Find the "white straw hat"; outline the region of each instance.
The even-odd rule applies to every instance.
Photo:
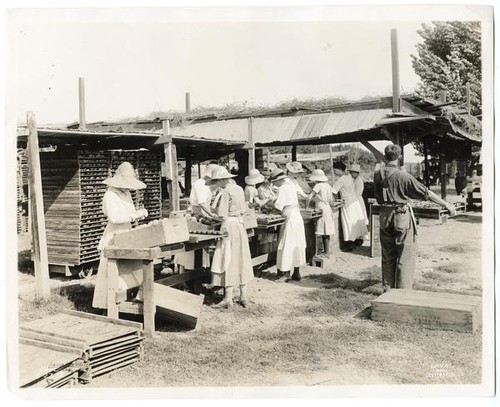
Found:
[[[310,180],[316,182],[324,182],[328,181],[328,179],[325,174],[323,170],[319,169],[314,169],[310,177]]]
[[[277,168],[273,170],[272,171],[268,181],[273,182],[280,180],[288,178],[288,177],[284,172],[284,171],[278,168]]]
[[[260,173],[258,169],[253,169],[249,171],[249,175],[245,177],[245,183],[248,185],[255,185],[261,183],[265,180],[265,177]]]
[[[360,173],[361,171],[360,165],[358,164],[351,164],[349,168],[349,171],[356,172]]]
[[[127,162],[123,162],[117,168],[113,177],[108,178],[103,181],[103,183],[109,186],[117,188],[135,190],[142,189],[146,188],[146,184],[138,180],[135,173],[134,169],[131,163]]]
[[[292,161],[294,162],[287,163],[286,166],[287,170],[292,173],[303,173],[304,171],[304,170],[301,163],[296,161]]]
[[[230,179],[236,177],[236,175],[231,174],[225,167],[219,166],[212,170],[212,173],[209,179],[206,183],[212,183],[218,180],[226,179]]]

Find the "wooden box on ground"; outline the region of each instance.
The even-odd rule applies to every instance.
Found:
[[[398,289],[392,289],[372,301],[372,319],[376,321],[386,321],[410,323],[433,329],[451,330],[465,332],[474,332],[481,326],[482,308],[482,297],[465,295]]]
[[[157,307],[157,313],[162,317],[177,324],[185,326],[189,328],[195,328],[200,315],[204,297],[203,295],[196,295],[156,283],[155,282],[154,287],[155,302]]]
[[[186,217],[169,219],[167,218],[129,230],[121,232],[115,234],[111,245],[120,248],[150,247],[167,245],[187,241],[189,240],[189,232]]]

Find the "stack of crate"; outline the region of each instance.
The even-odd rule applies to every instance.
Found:
[[[89,151],[70,149],[60,149],[54,152],[42,152],[40,155],[49,262],[51,265],[64,266],[64,270],[59,267],[52,267],[52,271],[72,271],[66,268],[90,263],[99,259],[98,244],[106,225],[107,221],[102,209],[102,200],[107,187],[102,181],[113,174],[118,166],[124,161],[129,161],[137,170],[139,179],[143,180],[147,186],[145,190],[134,192],[133,197],[136,207],[144,207],[148,210],[149,216],[142,223],[161,218],[161,190],[160,154],[142,150],[120,151]]]
[[[17,234],[28,233],[28,198],[27,194],[28,176],[28,172],[26,152],[24,149],[18,149],[17,154],[17,169],[16,173],[17,193],[17,211],[16,215],[17,219]]]
[[[85,151],[79,151],[78,157],[80,176],[81,212],[80,216],[81,220],[80,233],[80,263],[86,263],[99,259],[99,254],[97,250],[97,245],[104,231],[107,222],[101,208],[102,204],[102,199],[107,187],[101,182],[109,176],[108,164],[109,160],[107,152]]]

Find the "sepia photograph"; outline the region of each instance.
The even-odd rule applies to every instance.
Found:
[[[259,7],[5,8],[5,96],[6,224],[5,276],[8,391],[28,400],[147,397],[167,398],[254,397],[268,398],[465,396],[490,397],[495,395],[494,166],[494,39],[492,5],[316,6]]]

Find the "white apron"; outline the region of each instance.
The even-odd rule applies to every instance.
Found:
[[[336,235],[335,229],[335,225],[334,214],[332,209],[329,203],[322,201],[316,201],[316,209],[322,211],[322,217],[317,221],[316,228],[316,235]]]
[[[277,257],[277,269],[284,272],[288,271],[292,271],[293,268],[302,266],[306,264],[306,243],[304,223],[302,216],[301,217],[299,206],[292,205],[294,206],[286,206],[281,213],[286,217],[286,221],[280,230]]]

